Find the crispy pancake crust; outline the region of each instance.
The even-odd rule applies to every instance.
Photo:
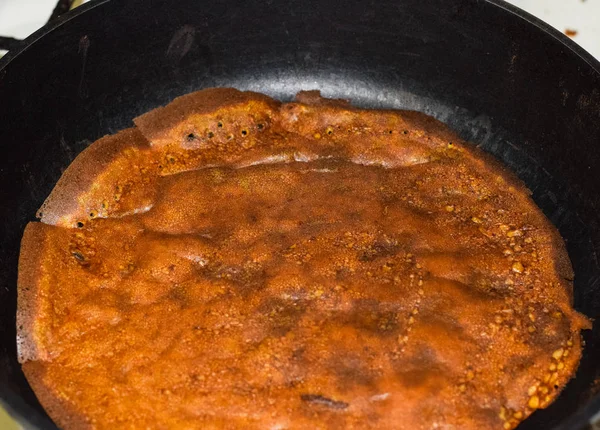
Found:
[[[245,112],[250,118],[255,112],[259,116],[275,112],[280,103],[264,95],[253,92],[242,92],[226,88],[211,88],[178,97],[167,106],[155,109],[135,119],[134,122],[151,144],[159,146],[181,141],[189,146],[191,141],[186,137],[193,133],[199,139],[206,134],[207,121],[211,122],[222,113],[237,116],[239,121]]]
[[[17,327],[17,342],[20,363],[37,360],[48,360],[47,352],[42,348],[42,342],[35,338],[40,335],[35,327],[40,313],[41,302],[43,298],[38,286],[41,275],[42,266],[41,262],[45,244],[45,236],[43,226],[38,223],[29,223],[25,229],[20,251],[18,274],[18,306],[16,319]]]
[[[88,429],[93,427],[88,417],[85,417],[73,404],[57,395],[56,390],[44,380],[48,364],[43,361],[28,361],[23,363],[22,368],[25,375],[40,402],[44,407],[45,410],[55,423],[61,428]]]
[[[76,227],[76,220],[87,219],[91,210],[104,200],[100,193],[93,194],[99,183],[113,183],[115,178],[128,176],[132,164],[137,163],[141,153],[145,154],[149,148],[148,142],[137,128],[131,128],[110,136],[106,136],[100,139],[81,152],[65,171],[48,197],[38,212],[38,216],[43,223],[68,227]]]
[[[493,158],[463,141],[439,121],[417,112],[360,110],[343,100],[325,100],[316,92],[299,92],[296,102],[282,104],[264,95],[230,89],[209,89],[178,98],[170,104],[135,119],[136,127],[97,141],[75,159],[40,210],[41,222],[28,224],[23,237],[19,267],[17,320],[19,357],[28,380],[51,417],[63,428],[409,428],[511,429],[533,412],[550,404],[574,374],[581,356],[580,330],[590,327],[589,321],[572,309],[572,269],[561,236],[533,203],[525,186]]]

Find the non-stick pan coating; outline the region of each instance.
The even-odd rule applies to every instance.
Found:
[[[8,54],[0,63],[0,329],[0,396],[9,408],[38,426],[51,426],[18,367],[15,348],[16,267],[21,233],[64,169],[85,146],[101,136],[130,126],[132,118],[189,91],[211,86],[229,86],[260,91],[288,101],[299,89],[321,89],[325,96],[347,98],[360,106],[405,108],[423,111],[448,123],[465,138],[483,147],[509,165],[531,188],[534,198],[565,238],[575,270],[575,308],[592,317],[600,316],[600,166],[600,64],[557,32],[515,8],[496,0],[341,0],[229,0],[225,2],[201,2],[197,0],[104,0],[86,5],[30,37],[22,49]],[[600,386],[600,332],[597,325],[584,335],[587,344],[578,375],[550,408],[537,412],[519,428],[580,428],[600,406],[600,399],[593,399]]]

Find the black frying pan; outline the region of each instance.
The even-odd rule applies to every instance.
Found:
[[[260,91],[287,101],[300,89],[321,89],[325,96],[349,98],[358,106],[418,109],[452,125],[462,136],[489,151],[513,169],[530,187],[535,199],[566,240],[575,271],[575,307],[592,318],[600,315],[600,100],[600,64],[564,36],[529,15],[499,0],[279,0],[230,0],[223,2],[188,0],[99,0],[75,10],[34,34],[0,61],[0,330],[0,398],[24,423],[46,428],[52,427],[22,374],[16,360],[15,323],[17,259],[21,233],[68,164],[88,144],[103,135],[131,126],[131,119],[182,94],[208,86],[229,86]],[[587,344],[578,374],[552,406],[531,416],[520,428],[584,428],[600,409],[600,330],[597,324],[584,335]]]

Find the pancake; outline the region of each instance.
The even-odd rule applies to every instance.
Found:
[[[561,236],[533,202],[526,187],[504,167],[432,118],[417,112],[357,109],[345,101],[324,99],[316,92],[300,92],[294,102],[283,104],[264,95],[230,89],[205,89],[179,98],[134,120],[135,127],[98,140],[81,153],[65,172],[38,213],[41,222],[30,223],[24,233],[19,264],[17,325],[19,358],[27,378],[48,414],[62,428],[110,429],[114,428],[421,429],[513,429],[533,412],[552,403],[576,371],[582,352],[581,332],[591,322],[572,308],[572,268]]]

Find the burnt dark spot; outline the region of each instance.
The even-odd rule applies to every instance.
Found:
[[[354,189],[354,188],[348,185],[339,185],[341,186],[337,186],[334,190],[336,193],[343,194],[352,193]]]
[[[292,353],[292,359],[295,360],[302,360],[304,357],[306,350],[304,347],[302,347],[295,349]]]
[[[223,126],[223,124],[220,120],[217,124],[218,129],[219,128],[222,128]]]
[[[271,297],[263,300],[257,308],[258,312],[268,317],[272,329],[275,335],[282,336],[295,327],[306,311],[306,304],[300,300],[284,299],[277,297]]]
[[[400,327],[398,320],[398,313],[393,309],[382,309],[377,300],[367,299],[359,299],[354,301],[352,309],[344,314],[343,322],[358,329],[373,333],[379,336],[384,336],[397,335],[397,331]]]
[[[248,134],[247,129],[246,131],[245,129],[241,131],[242,136],[246,136]]]
[[[339,281],[344,280],[352,276],[352,273],[348,267],[343,267],[336,269],[335,279]]]
[[[85,224],[84,223],[80,221],[81,222],[77,222],[77,224],[76,224],[78,228],[83,228]]]
[[[294,378],[287,381],[286,384],[288,387],[293,388],[298,386],[304,381],[300,378]]]
[[[357,221],[359,222],[363,220],[363,215],[361,211],[350,211],[345,213],[346,217],[346,218],[351,221]]]
[[[208,138],[212,138],[214,137],[214,133],[211,131],[210,130],[207,134]]]
[[[409,131],[408,130],[404,130],[401,132],[405,135],[408,135],[409,133]]]
[[[376,379],[377,373],[368,367],[364,360],[360,355],[354,354],[349,354],[344,352],[335,355],[329,362],[328,366],[331,372],[336,376],[339,389],[346,390],[357,385],[373,387],[376,385]]]
[[[397,374],[398,379],[404,387],[408,389],[427,385],[430,380],[435,380],[435,377],[441,373],[439,368],[434,367],[430,369],[423,369],[399,370]]]
[[[265,271],[261,267],[245,266],[230,266],[222,265],[215,267],[213,266],[200,270],[199,273],[212,280],[217,279],[224,279],[232,283],[234,287],[233,291],[245,297],[265,288],[266,284],[265,282],[266,278]]]
[[[77,250],[72,252],[72,255],[78,263],[82,266],[89,266],[90,264],[89,260],[86,258],[84,254]]]
[[[305,313],[306,311],[306,306],[301,302],[292,302],[277,298],[272,298],[263,301],[259,307],[259,312],[260,312],[269,318],[271,333],[276,337],[282,337],[295,328]]]
[[[170,290],[168,294],[168,298],[179,304],[182,308],[186,307],[189,303],[189,298],[186,290],[183,286],[176,285]]]
[[[369,247],[361,252],[358,257],[358,260],[362,262],[367,262],[372,261],[379,258],[393,256],[398,252],[399,248],[397,244],[392,242],[375,242]]]
[[[188,141],[192,141],[196,139],[196,137],[194,133],[189,133],[191,134],[188,134],[186,138]]]
[[[440,375],[447,375],[447,369],[439,359],[435,350],[426,346],[421,346],[409,360],[394,362],[394,368],[396,376],[403,385],[408,388],[417,387],[427,385],[435,384]]]
[[[341,401],[337,401],[318,394],[302,394],[300,397],[302,401],[312,404],[316,405],[323,406],[333,409],[340,410],[346,409],[349,405],[348,403]]]
[[[260,130],[261,130],[265,127],[264,126],[262,123],[258,123],[260,124],[257,124],[257,128]]]

